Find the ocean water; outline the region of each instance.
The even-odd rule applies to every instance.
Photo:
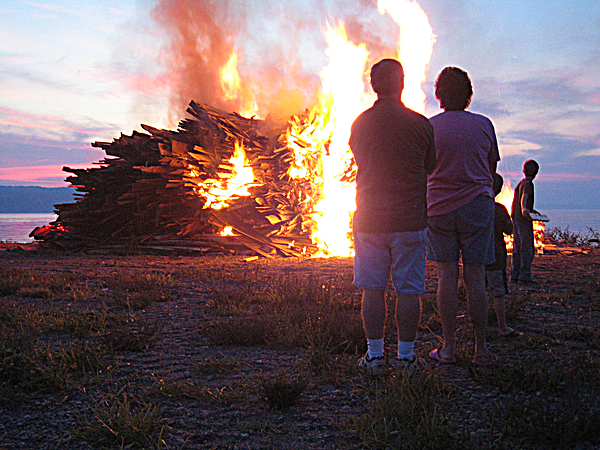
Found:
[[[0,241],[11,242],[25,243],[34,241],[28,235],[32,232],[35,227],[45,225],[55,220],[57,216],[52,213],[30,213],[8,214],[0,214]],[[546,223],[546,229],[557,228],[561,228],[563,231],[568,228],[571,232],[584,235],[588,234],[590,228],[596,231],[600,231],[600,209],[592,210],[539,210],[550,217],[550,221]]]
[[[564,230],[568,228],[572,233],[585,235],[589,234],[591,229],[597,232],[600,231],[600,209],[594,209],[590,210],[540,210],[541,213],[545,214],[549,217],[550,221],[546,223],[546,229],[557,228]]]
[[[23,243],[33,242],[33,238],[28,237],[35,227],[46,225],[55,220],[58,217],[52,213],[0,213],[0,241]]]

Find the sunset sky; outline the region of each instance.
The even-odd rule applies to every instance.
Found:
[[[344,20],[353,38],[365,37],[374,52],[386,46],[394,30],[387,18],[378,13],[374,0],[333,0],[141,1],[119,0],[36,1],[0,0],[0,185],[67,186],[62,167],[91,167],[107,155],[89,145],[94,141],[106,141],[141,128],[140,124],[174,129],[185,114],[185,105],[192,99],[226,109],[230,104],[215,98],[213,71],[230,46],[242,50],[246,69],[241,78],[254,86],[267,82],[272,89],[261,88],[261,105],[280,117],[309,108],[320,69],[328,63],[322,31],[326,21]],[[470,110],[489,116],[497,129],[502,159],[498,170],[514,185],[519,180],[522,162],[531,157],[538,160],[542,169],[535,185],[538,209],[600,208],[600,3],[596,1],[419,0],[437,37],[424,89],[428,98],[426,116],[440,112],[433,96],[433,81],[443,66],[456,65],[470,72],[475,93]],[[189,43],[204,35],[210,36],[202,50],[209,60],[189,62]]]

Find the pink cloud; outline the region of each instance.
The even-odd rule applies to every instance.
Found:
[[[66,165],[41,165],[39,166],[30,166],[16,167],[0,168],[0,184],[3,182],[20,182],[26,184],[33,184],[45,187],[62,187],[66,185],[65,178],[71,174],[61,170]],[[89,168],[90,164],[67,164],[68,167],[80,169]]]
[[[5,107],[0,107],[0,125],[11,126],[29,129],[39,129],[57,131],[63,131],[84,134],[89,134],[97,132],[100,128],[87,128],[85,129],[73,126],[64,116],[43,115],[30,113],[23,111]]]
[[[600,180],[600,175],[590,174],[566,173],[552,173],[548,174],[544,173],[540,173],[535,180],[552,181],[550,182],[571,181],[585,181]],[[498,171],[505,178],[505,182],[508,182],[509,186],[514,187],[524,176],[522,172],[506,172]]]
[[[538,178],[547,181],[583,181],[600,180],[600,175],[585,174],[569,173],[560,173],[542,174],[541,172]]]

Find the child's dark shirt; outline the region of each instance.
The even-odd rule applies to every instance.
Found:
[[[504,233],[509,235],[513,233],[513,227],[510,215],[509,215],[506,207],[496,201],[495,206],[494,233],[495,262],[486,266],[486,271],[499,270],[505,270],[507,263],[507,251],[504,239]]]

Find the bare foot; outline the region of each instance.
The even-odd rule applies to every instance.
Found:
[[[487,366],[491,365],[496,364],[499,362],[497,357],[493,354],[490,352],[486,352],[488,353],[477,355],[476,355],[472,361],[472,364],[482,366]]]

